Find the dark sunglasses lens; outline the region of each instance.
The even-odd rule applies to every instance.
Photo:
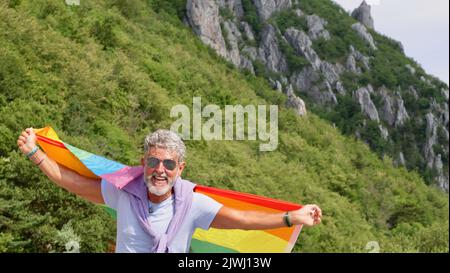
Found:
[[[147,160],[147,166],[151,168],[154,168],[159,164],[160,160],[158,158],[150,157]]]
[[[164,167],[169,170],[174,170],[176,166],[176,162],[173,160],[172,160],[166,159],[168,160],[164,160],[163,163]]]
[[[147,167],[154,168],[155,168],[159,165],[160,161],[158,158],[153,157],[149,157],[147,160]],[[166,159],[167,160],[163,160],[163,165],[166,169],[170,170],[174,170],[176,167],[176,163],[174,160]]]

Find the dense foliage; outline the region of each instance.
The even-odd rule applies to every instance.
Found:
[[[55,186],[17,151],[16,139],[22,129],[31,126],[36,128],[51,124],[66,142],[126,164],[138,164],[144,135],[157,128],[169,128],[173,120],[169,115],[172,106],[182,103],[191,107],[193,96],[201,96],[203,105],[210,103],[222,106],[229,104],[280,104],[278,150],[271,152],[260,152],[258,141],[186,141],[188,148],[187,167],[183,177],[201,184],[247,192],[304,204],[317,203],[322,207],[324,215],[321,226],[303,230],[294,250],[304,252],[367,252],[367,242],[377,241],[382,252],[448,252],[448,196],[436,189],[425,185],[417,173],[395,168],[388,156],[381,160],[365,144],[343,135],[327,122],[312,114],[302,118],[283,108],[285,97],[273,91],[263,79],[239,72],[201,43],[178,18],[183,6],[181,2],[112,0],[106,1],[81,1],[81,6],[67,6],[60,0],[0,1],[0,252],[42,252],[65,251],[69,240],[79,239],[81,252],[108,252],[115,237],[115,224],[103,210]]]

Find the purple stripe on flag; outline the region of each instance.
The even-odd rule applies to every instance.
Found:
[[[125,186],[131,181],[138,176],[142,174],[144,170],[142,166],[135,166],[131,167],[127,166],[113,173],[109,173],[101,175],[99,176],[101,177],[118,188],[121,189]]]

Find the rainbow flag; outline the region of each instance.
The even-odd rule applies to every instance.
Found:
[[[234,229],[217,229],[211,228],[207,231],[198,228],[193,236],[191,243],[191,252],[211,253],[215,252],[224,253],[236,252],[249,253],[291,252],[301,230],[302,226],[297,226],[266,230],[253,230],[249,231]],[[40,147],[45,151],[48,156],[60,164],[84,176],[92,178],[103,178],[120,188],[124,186],[134,178],[140,167],[130,167],[80,149],[62,141],[51,127],[46,127],[39,129],[34,129]],[[240,192],[197,185],[194,191],[207,195],[224,205],[236,209],[269,212],[282,212],[302,208],[300,205]],[[115,218],[117,212],[105,205],[101,205]]]

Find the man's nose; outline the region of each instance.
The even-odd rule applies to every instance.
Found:
[[[163,163],[161,160],[155,168],[155,171],[159,174],[161,174],[165,172],[164,165],[163,167]]]

